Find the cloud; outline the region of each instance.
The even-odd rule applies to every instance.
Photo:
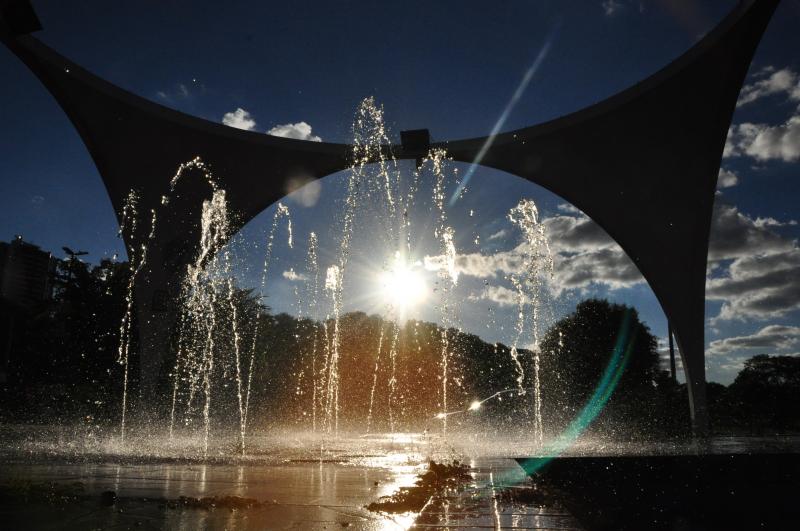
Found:
[[[189,86],[183,83],[178,83],[169,88],[171,89],[160,90],[156,92],[156,96],[160,99],[169,102],[175,99],[188,99],[192,97],[192,93],[189,88]],[[201,84],[199,89],[204,90],[204,88]],[[196,80],[192,81],[196,83]]]
[[[518,293],[511,289],[501,286],[487,286],[483,293],[471,295],[469,299],[474,301],[481,300],[488,300],[493,302],[500,306],[516,306],[518,303]]]
[[[714,206],[712,219],[708,257],[710,261],[733,259],[761,254],[782,252],[796,248],[796,243],[770,230],[769,218],[754,219],[740,212],[737,207],[717,201]]]
[[[292,267],[287,271],[283,271],[282,276],[291,282],[296,282],[308,280],[306,276],[300,273],[296,273]]]
[[[612,16],[621,9],[623,5],[620,1],[616,0],[604,0],[601,5],[606,16]]]
[[[637,284],[643,283],[644,279],[638,269],[626,254],[620,249],[607,248],[570,255],[557,255],[555,262],[555,290],[558,294],[561,290],[584,289],[592,285],[602,285],[610,289],[614,290],[632,287]]]
[[[581,253],[595,251],[602,249],[619,248],[617,243],[596,223],[588,217],[581,214],[580,216],[557,215],[543,220],[551,246],[554,252],[569,252]]]
[[[746,156],[752,157],[759,161],[779,160],[786,162],[792,162],[800,160],[800,115],[794,115],[788,119],[786,123],[774,126],[764,124],[744,123],[732,126],[729,130],[723,156],[728,158]]]
[[[542,220],[547,232],[554,261],[553,278],[548,278],[551,289],[556,296],[565,290],[585,289],[592,285],[603,286],[613,290],[631,287],[644,281],[638,269],[620,247],[594,221],[583,215],[579,217],[558,215]],[[455,265],[459,274],[480,278],[494,278],[517,273],[523,268],[527,244],[523,243],[510,250],[489,255],[470,253],[457,255]],[[424,266],[431,271],[442,268],[443,258],[438,256],[425,256]],[[508,294],[498,289],[493,291],[487,296],[500,304],[508,300]]]
[[[791,348],[800,343],[800,327],[779,325],[769,325],[750,335],[731,337],[712,341],[706,352],[710,355],[728,354],[743,349],[783,350]]]
[[[770,217],[754,219],[739,211],[737,207],[722,203],[716,203],[712,219],[709,255],[711,277],[706,281],[706,299],[723,303],[718,315],[711,320],[711,324],[726,320],[761,320],[781,316],[800,308],[800,249],[796,240],[781,235],[772,229],[797,224],[794,220],[780,221]]]
[[[267,131],[268,135],[294,139],[304,140],[318,142],[323,141],[320,137],[312,134],[312,128],[308,123],[301,121],[302,122],[278,125]]]
[[[757,73],[755,77],[760,79],[745,85],[742,89],[737,103],[737,107],[751,103],[765,97],[778,94],[784,94],[791,100],[796,101],[800,101],[800,76],[795,72],[789,68],[785,68],[778,70],[772,66],[768,66]]]
[[[489,236],[488,239],[490,241],[504,238],[508,235],[508,231],[506,229],[502,229],[498,231]]]
[[[771,227],[776,227],[795,226],[799,223],[795,220],[790,220],[783,222],[771,217],[761,218],[763,217],[757,217],[754,222],[755,226],[760,228]]]
[[[559,215],[544,220],[554,257],[554,268],[555,280],[552,287],[557,294],[564,290],[585,289],[592,285],[605,287],[614,290],[632,287],[637,284],[644,283],[644,279],[635,264],[611,237],[595,222],[581,213],[578,217],[573,216]]]
[[[709,275],[706,291],[707,300],[723,302],[720,311],[711,321],[761,319],[784,315],[800,307],[800,250],[796,241],[775,232],[776,228],[797,224],[795,220],[783,221],[768,217],[751,218],[732,205],[717,202],[713,210],[709,252]],[[546,274],[551,291],[556,297],[564,291],[604,287],[610,290],[630,288],[645,282],[637,267],[618,245],[596,223],[586,216],[557,215],[542,220],[547,232],[554,261],[553,277]],[[459,274],[477,278],[504,278],[523,270],[527,244],[523,243],[510,250],[492,254],[470,253],[456,255],[455,266]],[[498,286],[472,298],[491,300],[500,305],[513,304],[513,291]],[[439,270],[444,262],[440,256],[425,256],[423,265],[430,270]]]
[[[712,324],[721,320],[762,320],[783,316],[800,308],[800,249],[796,247],[791,250],[774,254],[746,256],[735,259],[728,269],[727,275],[719,278],[708,279],[706,285],[706,299],[724,301],[719,315],[712,319]]]
[[[736,186],[739,182],[739,178],[737,174],[732,171],[722,168],[720,168],[718,179],[718,188],[728,188]]]
[[[568,214],[579,216],[586,216],[581,210],[574,206],[568,203],[561,203],[557,205],[557,209],[562,212]]]
[[[455,269],[458,274],[479,278],[492,278],[501,275],[507,275],[520,270],[523,264],[524,246],[522,244],[509,251],[495,253],[490,255],[476,253],[456,254]],[[443,256],[424,256],[423,265],[428,271],[437,271],[446,266],[448,260]]]
[[[35,195],[31,197],[31,203],[36,206],[40,206],[44,203],[45,199],[43,196],[39,195]]]
[[[251,130],[255,128],[256,123],[249,112],[241,108],[238,108],[234,111],[225,113],[222,119],[222,124],[232,127],[245,130]]]

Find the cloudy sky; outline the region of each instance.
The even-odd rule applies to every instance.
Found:
[[[226,125],[274,135],[318,141],[348,142],[357,102],[372,94],[384,107],[390,138],[397,140],[400,130],[426,127],[437,140],[486,135],[495,128],[510,130],[545,121],[592,104],[648,76],[682,53],[719,21],[736,2],[668,1],[418,2],[283,3],[237,2],[222,9],[214,2],[63,2],[33,1],[45,28],[38,38],[104,78],[155,102]],[[786,0],[779,7],[754,60],[732,124],[722,164],[713,221],[707,293],[707,362],[709,379],[729,383],[745,358],[757,354],[800,353],[800,64],[799,47],[800,1]],[[525,252],[521,233],[506,216],[524,197],[536,201],[554,254],[553,279],[547,289],[550,319],[570,310],[581,297],[600,296],[634,305],[658,337],[666,338],[666,322],[657,302],[629,259],[594,223],[555,195],[503,173],[479,168],[463,198],[448,209],[449,224],[455,228],[460,309],[458,323],[492,341],[513,342],[515,310],[510,279]],[[5,49],[0,49],[0,114],[0,177],[4,185],[0,200],[0,239],[19,234],[57,254],[62,245],[89,250],[91,261],[122,252],[113,213],[97,171],[68,119],[29,71]],[[274,309],[297,312],[296,292],[303,292],[307,233],[318,232],[322,268],[335,261],[337,220],[345,177],[338,175],[299,190],[284,201],[292,212],[295,246],[278,239],[267,294]],[[369,299],[370,281],[392,253],[367,232],[355,239],[348,308],[379,311],[379,301]],[[438,254],[430,202],[420,200],[412,217],[416,236],[412,258],[431,287],[437,280],[431,264]],[[255,283],[265,235],[275,211],[273,206],[243,229],[234,245],[241,258],[241,280]],[[416,307],[414,317],[439,320],[433,298]],[[419,196],[432,189],[426,180]]]

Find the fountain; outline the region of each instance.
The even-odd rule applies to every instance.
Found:
[[[476,408],[465,407],[463,353],[456,351],[464,331],[459,324],[458,310],[468,302],[456,290],[459,279],[457,236],[448,219],[447,199],[455,188],[462,197],[468,190],[459,182],[459,173],[443,148],[432,149],[408,175],[385,147],[389,142],[382,109],[373,98],[365,98],[358,107],[353,127],[352,165],[346,176],[346,193],[339,213],[335,259],[325,267],[319,262],[320,241],[316,231],[309,233],[304,259],[289,275],[306,283],[304,291],[294,287],[298,355],[292,369],[297,379],[294,396],[300,415],[308,417],[310,433],[337,438],[343,414],[350,430],[358,426],[357,415],[340,397],[353,391],[343,388],[340,367],[344,355],[350,356],[349,339],[354,331],[346,329],[344,307],[354,237],[363,238],[357,227],[367,225],[381,228],[373,237],[387,250],[379,278],[383,295],[377,306],[386,320],[379,321],[371,363],[369,392],[361,429],[368,434],[384,423],[390,433],[439,421],[441,434],[447,440],[448,418]],[[171,401],[167,437],[174,445],[194,432],[200,439],[200,455],[207,457],[217,423],[224,434],[229,429],[223,412],[231,411],[238,421],[236,451],[246,457],[254,396],[263,397],[264,388],[254,395],[254,385],[271,371],[270,352],[261,352],[268,322],[260,315],[250,315],[242,306],[243,288],[236,279],[243,266],[228,242],[232,236],[226,195],[207,165],[198,157],[179,166],[159,207],[168,212],[178,184],[195,173],[209,186],[211,197],[202,202],[198,252],[186,268],[180,288],[178,318],[174,335],[174,364],[171,371]],[[508,219],[522,234],[520,273],[509,279],[516,288],[517,321],[510,353],[514,366],[518,396],[533,388],[533,407],[519,407],[532,415],[536,445],[542,446],[543,433],[538,352],[542,291],[553,268],[545,229],[533,200],[525,199],[508,212]],[[438,381],[435,406],[415,420],[408,409],[408,357],[415,344],[418,357],[429,345],[438,350],[438,363],[425,368],[426,386]],[[131,255],[126,308],[120,327],[119,361],[124,367],[120,442],[125,444],[126,412],[128,397],[127,369],[134,282],[147,261],[148,240],[142,242]],[[291,252],[295,245],[289,207],[278,202],[266,231],[255,302],[259,309],[274,280],[270,274],[279,226],[285,222],[287,251]],[[408,321],[409,304],[419,304],[429,297],[440,324],[422,340],[419,321]],[[430,230],[433,255],[426,259],[426,269],[435,273],[434,287],[428,288],[420,275],[422,263],[412,242],[419,241],[424,230]],[[122,231],[134,231],[142,216],[137,211],[137,193],[132,191],[122,214]],[[412,229],[412,213],[427,208],[435,221],[431,229]],[[533,343],[530,355],[531,376],[523,369],[521,341],[529,336]],[[430,205],[416,202],[420,190],[430,185]],[[480,404],[502,397],[509,389],[494,389]],[[156,210],[151,211],[149,241],[156,235]]]
[[[136,511],[141,498],[116,494],[144,491],[166,509],[295,510],[298,500],[254,485],[304,484],[308,512],[337,514],[337,525],[409,526],[417,514],[380,518],[361,508],[393,491],[407,492],[425,460],[471,459],[471,487],[427,500],[419,510],[448,523],[475,508],[466,502],[478,498],[497,529],[506,523],[503,505],[525,478],[493,457],[519,457],[525,471],[540,480],[545,470],[557,487],[582,493],[579,500],[595,500],[584,521],[603,526],[605,508],[632,500],[618,520],[632,519],[651,525],[675,526],[663,515],[702,513],[705,508],[684,498],[690,489],[723,506],[753,505],[773,523],[771,503],[796,489],[797,453],[756,455],[711,440],[701,456],[692,444],[616,444],[619,428],[586,432],[600,423],[636,359],[636,315],[627,310],[602,368],[582,407],[570,409],[559,402],[551,382],[570,375],[553,370],[553,357],[567,351],[576,338],[549,327],[555,321],[549,299],[554,267],[540,206],[526,198],[508,210],[506,222],[520,236],[513,272],[496,284],[487,280],[467,297],[468,244],[480,248],[487,237],[461,229],[457,219],[476,216],[474,208],[459,209],[474,171],[480,162],[543,184],[595,216],[632,255],[676,327],[684,363],[693,427],[699,435],[708,427],[704,397],[702,282],[705,277],[708,224],[723,141],[749,59],[775,4],[769,0],[742,3],[724,23],[674,64],[626,92],[562,121],[500,134],[507,114],[551,46],[548,41],[488,138],[413,147],[404,140],[395,158],[381,107],[369,97],[357,109],[345,191],[335,222],[313,228],[306,245],[292,234],[293,213],[272,194],[287,180],[286,167],[318,178],[342,168],[344,146],[320,145],[320,149],[213,127],[118,93],[29,36],[31,11],[19,1],[2,13],[3,40],[42,78],[76,124],[103,171],[129,249],[121,317],[113,333],[120,390],[113,415],[103,414],[103,400],[84,401],[96,410],[84,418],[40,427],[4,426],[4,479],[44,472],[60,479],[79,469],[103,502],[120,508],[103,525]],[[242,199],[253,185],[251,167],[263,167],[275,182],[257,194],[275,204],[271,226],[259,238],[261,284],[248,279],[229,238],[265,205]],[[172,230],[170,214],[182,208],[175,187],[188,176],[200,174],[212,188],[197,216],[187,220],[201,228],[186,248],[194,253],[188,262],[170,261],[165,249],[184,233]],[[178,308],[175,326],[163,319],[171,340],[136,344],[137,308],[158,307],[156,294],[171,282],[155,274],[182,262],[179,293],[166,292]],[[509,300],[516,313],[505,324],[492,307],[484,312],[487,331],[496,335],[490,346],[469,333],[464,314],[505,281],[513,287]],[[282,244],[298,250],[291,268],[294,315],[267,313],[264,296],[275,296]],[[224,172],[217,183],[204,159],[193,158],[179,167],[158,207],[152,199],[153,184],[186,156],[184,139],[192,132],[199,151]],[[87,501],[85,513],[99,513],[78,490],[28,487],[14,497]],[[429,466],[423,488],[464,475],[464,463]],[[375,273],[381,295],[370,305],[352,295],[353,287]],[[233,526],[218,514],[164,523],[166,527]],[[205,490],[220,480],[236,485],[236,494],[220,500]],[[120,150],[132,136],[141,138],[134,148],[149,157],[120,157]],[[152,330],[161,310],[139,312],[139,328]],[[168,416],[148,403],[172,395]],[[456,160],[472,163],[463,180],[454,164]],[[229,149],[250,135],[252,151]],[[586,181],[586,160],[603,179]],[[145,381],[136,381],[136,363],[147,364]],[[342,502],[339,486],[361,493]],[[415,159],[418,167],[408,172],[397,159]],[[554,411],[562,413],[565,430],[554,429]],[[156,344],[164,357],[137,354]],[[149,378],[160,371],[171,376],[167,385]],[[731,521],[730,515],[711,512],[713,522]],[[157,487],[140,485],[155,470]],[[664,249],[685,269],[667,265]],[[635,150],[646,137],[657,147]],[[676,219],[677,202],[691,207]],[[364,255],[378,267],[365,273]],[[547,527],[577,527],[564,519]],[[586,480],[602,477],[603,489]],[[289,237],[278,237],[282,221]],[[724,497],[712,490],[722,482]]]
[[[381,107],[369,97],[356,110],[352,164],[343,177],[344,192],[330,226],[314,226],[305,240],[296,234],[301,218],[290,210],[291,196],[275,204],[256,243],[235,239],[235,221],[226,192],[203,159],[194,158],[180,165],[157,209],[142,212],[137,192],[132,190],[122,212],[120,233],[138,239],[130,252],[116,358],[121,367],[121,413],[111,436],[104,434],[57,436],[46,433],[18,446],[33,455],[63,455],[64,448],[86,460],[130,462],[146,468],[154,459],[172,472],[187,461],[213,475],[222,467],[254,468],[269,476],[289,464],[313,486],[326,480],[313,475],[345,464],[391,473],[369,481],[387,482],[378,499],[358,498],[366,519],[391,506],[411,510],[408,522],[425,510],[451,520],[449,505],[405,505],[407,489],[417,475],[435,479],[418,487],[435,499],[436,472],[472,480],[454,487],[458,503],[479,499],[496,523],[503,522],[504,501],[542,470],[561,470],[552,460],[558,455],[561,463],[579,455],[579,468],[603,467],[607,460],[597,452],[650,452],[654,446],[611,446],[604,432],[593,431],[631,363],[636,336],[633,315],[626,312],[610,356],[591,396],[566,428],[547,415],[564,408],[551,383],[565,375],[552,372],[552,356],[566,347],[562,329],[553,329],[552,291],[555,269],[545,218],[533,199],[523,198],[501,218],[516,243],[504,256],[514,272],[493,281],[471,277],[469,262],[496,259],[481,253],[480,233],[459,229],[458,219],[476,220],[481,217],[455,163],[441,146],[430,150],[410,169],[393,158]],[[135,283],[148,268],[149,247],[170,218],[182,181],[198,177],[209,191],[198,212],[197,252],[182,272],[169,355],[169,417],[143,413],[146,405],[140,398],[131,417],[128,373],[134,341]],[[482,315],[489,332],[507,341],[487,343],[464,327],[464,315],[504,283],[510,286],[506,324],[491,305]],[[282,303],[293,315],[265,310],[282,279],[293,283]],[[197,506],[224,503],[199,491],[191,499],[163,503]],[[264,502],[252,497],[224,501],[241,507],[261,507]],[[559,486],[574,487],[575,477],[562,470],[553,479]],[[457,462],[423,473],[426,461]],[[517,469],[507,457],[536,456],[520,459]],[[454,192],[463,200],[448,204]],[[471,468],[458,462],[471,458]],[[249,259],[242,249],[258,255]],[[485,464],[488,474],[476,472]]]

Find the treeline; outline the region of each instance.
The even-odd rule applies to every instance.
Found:
[[[8,336],[9,345],[8,376],[0,391],[0,417],[6,422],[47,422],[57,419],[72,421],[77,419],[92,422],[119,418],[119,402],[122,392],[122,369],[117,362],[120,322],[126,307],[125,298],[129,276],[128,263],[103,260],[95,267],[75,259],[59,261],[56,269],[52,299],[31,308],[22,308],[3,303],[0,311],[11,326]],[[131,368],[131,374],[136,377],[138,370],[138,366]]]
[[[357,311],[341,317],[337,370],[332,372],[334,323],[301,319],[285,314],[273,315],[249,290],[237,289],[234,298],[239,320],[240,376],[247,381],[250,354],[254,352],[249,418],[250,430],[278,426],[321,430],[338,417],[339,428],[366,431],[438,429],[442,421],[435,416],[448,411],[448,428],[524,432],[533,426],[537,364],[544,432],[555,434],[585,412],[587,404],[603,403],[586,418],[590,431],[620,439],[680,436],[690,433],[686,387],[673,381],[660,365],[655,338],[633,308],[593,299],[581,302],[574,312],[559,320],[543,336],[538,354],[521,348],[516,365],[508,345],[486,343],[475,335],[418,321],[399,324]],[[122,374],[117,358],[119,324],[124,310],[128,264],[104,261],[94,266],[70,259],[59,264],[54,300],[19,317],[13,344],[9,381],[3,385],[1,415],[4,422],[81,421],[112,425],[119,420]],[[731,386],[709,383],[708,393],[713,429],[720,433],[768,433],[800,431],[800,358],[757,356],[749,360]],[[235,424],[238,413],[236,373],[229,305],[220,299],[215,337],[212,413],[216,424]],[[178,321],[163,370],[161,400],[171,398],[178,341],[189,323]],[[135,354],[131,361],[131,395],[136,401],[138,368]],[[199,412],[178,408],[179,420],[190,422]],[[476,410],[470,410],[471,403],[496,395]],[[178,402],[185,403],[187,388],[183,380]]]

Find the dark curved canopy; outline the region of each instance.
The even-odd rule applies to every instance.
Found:
[[[480,138],[439,143],[454,159],[472,163],[486,144],[487,148],[480,163],[523,177],[560,195],[592,217],[629,254],[655,293],[677,334],[689,386],[693,417],[698,428],[705,426],[704,297],[709,231],[719,165],[736,101],[754,51],[779,0],[744,0],[718,26],[681,57],[642,82],[598,104],[541,125],[501,134],[492,139]],[[5,10],[0,33],[5,44],[28,65],[58,101],[79,132],[95,162],[118,214],[130,189],[139,190],[143,208],[156,208],[178,165],[199,155],[212,167],[241,226],[286,194],[288,184],[293,178],[317,179],[348,167],[351,146],[286,139],[236,129],[183,114],[131,94],[87,72],[26,33],[37,26],[20,14]],[[185,248],[177,262],[187,261],[196,244],[197,223],[190,213],[197,211],[198,198],[188,194],[170,208],[184,214],[176,222],[161,226],[151,253],[151,266],[139,290],[141,322],[152,322],[157,308],[147,305],[157,290],[171,285],[181,264],[169,259],[176,246]],[[400,146],[392,148],[396,157],[417,159],[427,151],[425,146]],[[155,331],[150,345],[143,337],[143,366],[158,371],[157,360],[147,363],[144,352],[161,350]]]

